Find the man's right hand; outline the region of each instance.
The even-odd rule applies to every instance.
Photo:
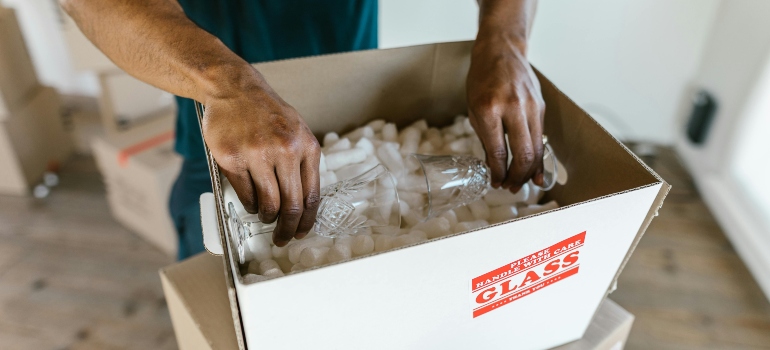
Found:
[[[261,221],[267,223],[279,221],[272,237],[276,245],[284,246],[293,238],[302,239],[314,225],[317,209],[320,203],[319,176],[320,145],[298,112],[279,97],[262,79],[255,70],[253,83],[249,82],[232,91],[205,101],[205,114],[203,122],[204,138],[219,166],[235,190],[244,207],[249,213],[258,214]]]

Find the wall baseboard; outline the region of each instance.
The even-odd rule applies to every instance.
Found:
[[[770,299],[770,228],[752,215],[752,211],[747,202],[739,196],[736,187],[730,180],[720,176],[708,175],[706,176],[693,176],[700,194],[712,212],[716,219],[768,299]]]

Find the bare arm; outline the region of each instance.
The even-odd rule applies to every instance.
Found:
[[[542,186],[542,127],[545,108],[538,81],[527,59],[527,43],[531,30],[537,4],[537,0],[479,0],[480,13],[478,34],[473,50],[467,85],[470,121],[481,138],[487,154],[487,162],[491,169],[493,186],[507,188],[516,192],[530,179]],[[510,150],[506,146],[504,134],[509,136]],[[508,151],[512,156],[511,165],[507,164]]]
[[[292,237],[301,238],[312,228],[320,200],[318,167],[320,158],[320,147],[301,116],[275,93],[256,70],[226,47],[220,40],[198,27],[188,18],[176,0],[61,0],[64,7],[87,37],[121,68],[139,79],[177,95],[197,100],[207,105],[202,131],[213,154],[247,211],[259,214],[263,222],[279,221],[272,240],[284,246]]]

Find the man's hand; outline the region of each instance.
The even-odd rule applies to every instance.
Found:
[[[88,38],[117,65],[137,78],[176,95],[201,101],[207,107],[203,125],[204,137],[222,170],[233,186],[247,211],[259,214],[262,221],[270,222],[278,221],[273,238],[276,245],[283,246],[293,238],[302,238],[313,226],[319,201],[319,144],[297,112],[275,93],[256,70],[226,47],[221,41],[199,27],[186,16],[178,1],[160,0],[127,1],[123,0],[59,0]]]
[[[203,127],[204,137],[220,167],[234,188],[245,209],[252,214],[258,213],[261,222],[272,223],[277,219],[278,223],[273,235],[273,240],[277,246],[284,246],[293,238],[302,239],[313,226],[320,201],[319,190],[319,175],[320,145],[300,115],[265,84],[260,83],[254,87],[236,91],[233,96],[215,98],[207,101]]]
[[[538,185],[543,185],[543,156],[542,129],[545,106],[540,90],[539,82],[526,57],[526,42],[534,6],[531,1],[504,1],[486,0],[480,3],[481,13],[479,33],[473,48],[471,64],[467,80],[467,93],[470,121],[480,138],[485,149],[494,187],[502,187],[517,192],[530,178]],[[512,159],[509,167],[507,162],[509,151]],[[505,134],[507,134],[510,148],[506,146]]]

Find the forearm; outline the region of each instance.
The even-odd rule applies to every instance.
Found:
[[[217,38],[195,25],[185,14],[176,0],[61,0],[63,6],[86,36],[119,67],[141,80],[177,95],[205,102],[214,98],[225,98],[264,83],[262,77],[243,60],[232,52]]]
[[[479,6],[479,26],[478,39],[484,40],[492,38],[505,40],[508,44],[515,45],[521,52],[526,53],[527,44],[531,31],[537,5],[537,0],[478,0]]]

